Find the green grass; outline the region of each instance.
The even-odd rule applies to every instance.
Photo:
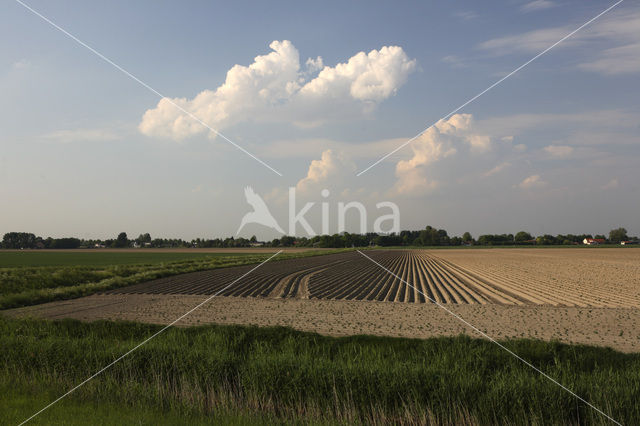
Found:
[[[55,409],[42,413],[29,422],[30,425],[49,425],[56,424],[68,426],[103,425],[112,425],[117,426],[125,424],[148,425],[205,425],[218,424],[251,425],[270,424],[265,419],[241,413],[220,412],[196,414],[188,414],[135,404],[121,404],[68,398],[59,402]],[[19,424],[29,416],[37,412],[61,395],[50,389],[45,389],[41,387],[20,389],[14,386],[10,387],[5,385],[0,387],[0,412],[2,416],[0,424],[15,425]]]
[[[142,250],[134,252],[126,251],[110,251],[88,250],[84,252],[59,250],[60,251],[12,251],[0,250],[0,268],[58,266],[96,266],[142,264],[152,264],[220,257],[237,256],[250,256],[256,254],[248,253],[234,253],[231,249],[228,253],[178,252],[146,252]],[[274,249],[274,253],[278,250]]]
[[[141,422],[172,424],[173,419],[206,421],[213,412],[225,416],[220,422],[263,418],[273,422],[339,422],[347,424],[435,422],[443,424],[471,422],[483,424],[609,424],[605,418],[489,341],[460,337],[421,340],[364,336],[333,338],[281,328],[266,328],[231,326],[207,326],[168,330],[72,394],[67,401],[74,410],[68,411],[65,405],[55,405],[43,415],[44,423],[62,423],[74,413],[90,412],[90,407],[122,407],[123,423],[137,423],[137,409]],[[0,408],[13,419],[26,418],[158,330],[159,326],[101,321],[92,323],[73,321],[12,320],[0,319],[0,397]],[[640,354],[621,354],[610,349],[528,340],[510,340],[502,343],[625,425],[640,423]],[[105,424],[118,423],[111,410],[101,408],[94,411],[98,419],[106,417]],[[35,403],[28,399],[32,391]]]
[[[182,253],[146,253],[150,256],[145,263],[123,263],[91,265],[74,264],[72,260],[85,253],[65,253],[71,256],[67,263],[55,266],[23,266],[8,268],[0,268],[0,309],[5,309],[85,296],[99,292],[130,285],[163,277],[185,273],[219,268],[259,263],[273,255],[268,253],[252,254],[213,255],[193,256],[178,260],[174,256]],[[315,251],[296,253],[282,253],[271,261],[341,252],[343,250]],[[112,254],[124,256],[118,261],[131,260],[139,253],[114,253]],[[59,255],[54,252],[33,253],[45,261],[49,255]],[[112,253],[101,253],[97,256],[111,255]]]

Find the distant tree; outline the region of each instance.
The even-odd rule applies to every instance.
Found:
[[[603,240],[607,238],[604,235],[598,234],[594,236],[594,239],[603,239]]]
[[[139,246],[145,246],[145,244],[153,242],[152,241],[152,239],[149,233],[144,233],[146,234],[140,234],[136,240]]]
[[[510,245],[514,243],[514,236],[511,234],[488,234],[486,235],[480,235],[477,240],[478,244],[483,245]]]
[[[627,230],[625,228],[621,227],[620,228],[614,229],[610,231],[609,236],[609,240],[616,242],[624,241],[628,240]]]
[[[533,238],[530,233],[524,231],[520,231],[515,235],[515,239],[514,237],[516,243],[523,243],[527,241],[532,240]]]
[[[466,242],[471,241],[473,241],[473,238],[470,232],[465,232],[462,237],[462,240]]]
[[[559,244],[563,241],[549,234],[545,234],[545,235],[537,237],[536,240],[536,244],[546,245],[550,245]]]
[[[60,238],[56,239],[52,239],[48,244],[49,248],[56,249],[72,249],[80,247],[81,243],[81,240],[76,238]]]
[[[254,235],[250,238],[250,242],[253,243],[257,242],[257,239],[255,235]]]
[[[114,246],[119,248],[126,247],[129,245],[129,240],[128,240],[126,232],[121,232],[118,236],[114,243]]]
[[[454,246],[460,246],[466,240],[464,240],[460,237],[455,236],[450,238],[450,244]]]
[[[2,245],[3,248],[10,249],[16,249],[35,248],[36,242],[36,237],[33,233],[19,232],[10,232],[5,234],[4,235]]]
[[[449,243],[449,238],[445,230],[438,230],[430,226],[426,226],[425,230],[420,231],[418,239],[413,243],[417,245],[430,246],[434,246],[445,245]]]

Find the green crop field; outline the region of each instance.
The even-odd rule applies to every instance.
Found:
[[[142,424],[191,422],[236,423],[259,418],[273,422],[324,422],[350,424],[388,423],[479,424],[608,424],[606,418],[490,342],[466,337],[434,338],[425,340],[361,336],[334,338],[282,328],[265,328],[234,326],[207,326],[181,329],[169,329],[38,417],[40,424],[58,423],[78,424],[75,412],[91,415],[94,423],[109,424],[135,423]],[[40,321],[0,319],[1,344],[0,386],[13,392],[0,392],[0,402],[6,423],[19,423],[161,328],[157,326],[117,322]],[[640,423],[640,354],[622,354],[609,349],[528,340],[504,340],[503,344],[625,425]],[[107,407],[119,407],[124,417],[114,416]]]
[[[60,251],[16,251],[0,250],[0,268],[54,266],[97,266],[143,264],[152,264],[192,260],[201,260],[210,258],[236,256],[250,256],[255,254],[233,252],[232,250],[228,253],[179,252],[111,251],[89,251],[83,252],[58,250]]]

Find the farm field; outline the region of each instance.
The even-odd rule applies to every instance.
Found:
[[[435,304],[434,300],[495,338],[534,338],[612,347],[625,352],[640,352],[640,250],[628,249],[580,250],[578,249],[521,249],[427,250],[366,250],[365,254],[419,289],[423,295],[357,252],[346,252],[266,263],[183,320],[179,325],[194,325],[212,323],[230,324],[281,325],[331,335],[366,334],[424,338],[443,335],[476,334]],[[7,311],[8,315],[23,317],[130,320],[161,324],[170,322],[254,267],[247,265],[171,276],[111,290],[94,296]]]
[[[282,298],[368,300],[413,303],[527,305],[595,307],[640,307],[640,250],[614,249],[595,251],[515,249],[493,250],[448,250],[444,251],[412,250],[378,250],[366,251],[366,255],[392,272],[388,272],[361,254],[353,252],[267,263],[237,284],[223,292],[223,296]],[[250,265],[238,268],[205,271],[159,279],[115,290],[112,293],[177,294],[214,294],[238,276],[249,270]]]
[[[183,251],[145,250],[67,250],[62,251],[30,250],[18,251],[0,250],[0,309],[4,309],[84,296],[98,292],[169,276],[191,272],[259,263],[276,253],[264,250],[249,251],[245,250],[235,251]],[[276,260],[325,254],[324,250],[299,250],[282,252]]]

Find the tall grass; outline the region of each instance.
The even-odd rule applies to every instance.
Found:
[[[170,329],[77,391],[72,400],[150,407],[190,415],[203,415],[220,411],[245,413],[252,416],[265,416],[285,422],[339,422],[349,424],[609,424],[604,417],[490,342],[464,337],[419,340],[363,336],[335,338],[283,328],[266,328],[231,326],[205,326],[185,329]],[[66,320],[57,322],[1,319],[0,382],[18,388],[53,389],[62,394],[157,330],[158,326],[106,321],[88,323]],[[504,344],[623,424],[639,424],[640,418],[640,355],[619,353],[609,349],[527,340],[511,340]]]

